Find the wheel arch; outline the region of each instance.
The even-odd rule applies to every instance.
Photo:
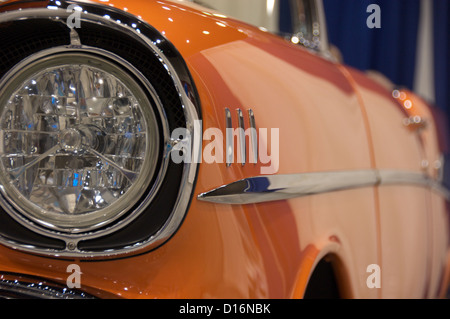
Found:
[[[319,299],[348,298],[352,298],[353,294],[350,283],[350,279],[348,271],[342,258],[339,253],[340,243],[331,242],[321,249],[311,245],[306,247],[302,261],[298,271],[296,279],[291,296],[294,299]]]

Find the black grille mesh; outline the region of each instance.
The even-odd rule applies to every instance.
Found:
[[[42,50],[57,46],[65,45],[69,44],[69,34],[68,29],[64,25],[47,20],[28,20],[26,21],[18,21],[0,25],[0,78],[11,68],[18,63],[32,54]]]

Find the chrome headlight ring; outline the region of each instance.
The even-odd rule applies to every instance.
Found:
[[[59,47],[42,51],[24,60],[10,71],[0,84],[0,128],[1,141],[0,148],[0,178],[3,206],[11,216],[16,216],[16,210],[37,225],[73,238],[106,226],[121,217],[143,197],[154,174],[158,175],[143,202],[148,203],[158,190],[167,167],[167,158],[158,159],[160,141],[159,125],[164,139],[168,139],[168,122],[158,123],[153,108],[158,109],[160,119],[164,112],[161,103],[151,84],[146,81],[142,82],[152,98],[151,103],[139,85],[128,73],[140,75],[134,67],[119,57],[95,48],[74,48]],[[161,159],[160,172],[154,172]],[[135,169],[127,170],[123,164],[128,164]],[[139,152],[142,146],[146,148],[147,152]],[[124,79],[129,85],[125,85],[118,79]],[[146,207],[139,207],[137,214]],[[120,226],[116,224],[109,232]],[[102,231],[95,234],[100,237]]]

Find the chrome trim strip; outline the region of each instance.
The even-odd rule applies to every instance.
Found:
[[[305,43],[301,42],[301,44],[312,52],[320,56],[333,62],[337,62],[336,59],[330,51],[330,46],[328,37],[328,33],[324,8],[323,0],[290,0],[290,4],[292,12],[293,28],[293,33],[290,40],[295,43],[299,43],[293,41],[294,37],[298,40],[303,36],[301,28],[297,27],[302,24],[299,20],[299,14],[304,15],[306,12],[300,11],[299,2],[302,1],[303,3],[302,7],[307,11],[306,15],[311,17],[309,26],[311,29],[311,39],[306,39]],[[308,4],[305,7],[304,4]]]
[[[250,163],[255,164],[258,162],[258,140],[256,127],[256,123],[254,113],[252,109],[248,110],[249,115],[250,135],[250,144],[251,142],[250,148],[252,152],[253,153],[249,154],[250,159]]]
[[[73,47],[77,47],[82,46],[82,44],[79,36],[77,32],[72,28],[70,32],[70,45]]]
[[[356,171],[340,171],[281,175],[259,176],[240,180],[199,195],[197,199],[207,202],[223,204],[236,204],[241,205],[275,201],[326,193],[382,185],[409,185],[425,187],[433,189],[441,193],[446,199],[450,201],[450,191],[438,182],[421,173],[403,171],[375,170],[358,170]]]
[[[249,129],[246,129],[243,111],[240,108],[236,109],[237,115],[237,124],[238,126],[235,130],[233,126],[232,114],[229,108],[225,108],[226,134],[226,163],[229,168],[234,162],[234,148],[235,134],[237,137],[238,149],[236,153],[236,162],[242,164],[240,165],[245,166],[247,162],[255,164],[258,162],[258,153],[256,124],[253,110],[249,109],[248,111],[249,119]],[[247,154],[247,146],[246,135],[249,134],[249,141],[251,145],[249,145],[249,154]]]
[[[246,146],[245,131],[245,127],[243,114],[241,109],[237,109],[238,119],[239,133],[238,131],[239,137],[240,157],[240,162],[243,166],[245,165],[247,160],[246,157]]]
[[[234,156],[234,145],[233,132],[233,128],[231,112],[229,108],[225,108],[226,124],[226,161],[227,167],[230,167],[233,162]]]
[[[328,31],[326,21],[325,11],[324,9],[323,0],[314,0],[315,8],[317,16],[317,22],[319,23],[320,33],[320,42],[319,46],[320,51],[325,57],[330,58],[331,58],[329,43],[328,35]]]

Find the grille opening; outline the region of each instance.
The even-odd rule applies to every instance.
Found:
[[[12,273],[0,273],[0,299],[84,299],[113,298],[118,298],[109,293],[97,290],[90,289],[94,294],[88,293],[80,289],[75,288],[71,289],[62,283],[47,279],[35,276]]]
[[[35,20],[16,21],[0,25],[0,78],[4,76],[11,68],[22,60],[37,52],[57,46],[69,45],[69,29],[60,23],[56,23],[49,20],[39,19]]]

